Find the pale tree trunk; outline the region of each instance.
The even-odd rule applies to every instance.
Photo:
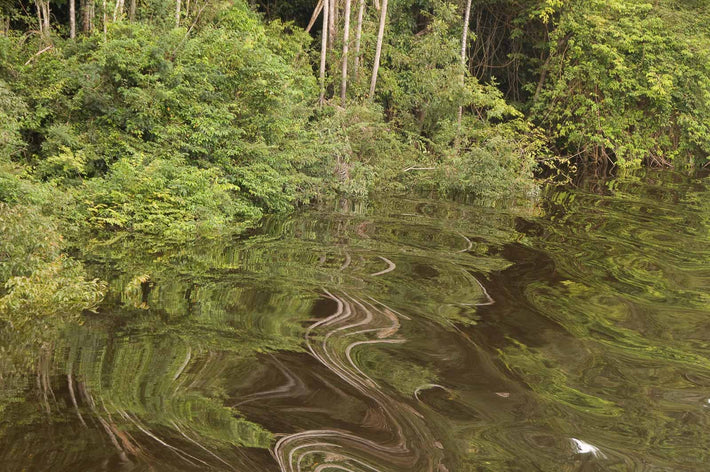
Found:
[[[41,36],[48,37],[50,33],[50,11],[49,0],[35,0],[39,30]]]
[[[92,30],[93,10],[93,0],[82,0],[82,29],[84,33],[88,34]]]
[[[131,22],[135,21],[136,10],[137,4],[137,0],[131,0],[129,6],[129,19]]]
[[[351,0],[345,0],[345,9],[344,13],[345,17],[344,22],[343,43],[342,66],[341,93],[341,103],[344,108],[346,105],[347,78],[348,66],[348,58],[349,42],[350,26],[351,4]]]
[[[328,48],[331,49],[333,48],[335,39],[335,5],[338,0],[328,0],[327,3],[329,7],[328,37]]]
[[[73,39],[76,37],[76,0],[69,0],[70,18],[70,38]]]
[[[44,1],[44,30],[47,37],[50,33],[50,9],[49,0],[45,0],[47,1]]]
[[[107,37],[107,25],[108,21],[107,12],[107,0],[103,0],[102,9],[103,7],[103,13],[102,17],[103,21],[103,33],[104,41],[106,41]]]
[[[42,12],[43,12],[41,3],[39,0],[35,0],[36,11],[37,15],[39,32],[40,32],[40,35],[44,36],[44,23],[42,17]]]
[[[388,2],[388,0],[382,0],[378,33],[375,56],[371,81],[369,97],[370,99],[374,99],[374,97],[380,61],[386,21],[386,17]]]
[[[176,28],[180,26],[180,16],[181,4],[181,0],[176,0],[175,20],[175,26]]]
[[[116,22],[117,20],[122,18],[124,9],[124,0],[116,0],[116,2],[113,14],[113,21]]]
[[[359,6],[357,24],[356,30],[355,47],[355,55],[353,69],[354,78],[357,83],[359,77],[360,55],[361,42],[363,22],[365,7],[365,0],[359,0]]]
[[[462,37],[461,50],[461,65],[463,70],[461,77],[461,86],[465,85],[465,71],[467,55],[466,56],[467,48],[467,42],[469,27],[471,4],[471,0],[467,0],[464,16],[464,20]],[[462,121],[463,111],[463,106],[459,106],[458,115],[458,124],[460,125]]]
[[[315,23],[323,8],[324,4],[323,0],[319,0],[319,1],[315,8],[311,18],[305,30],[305,32],[309,33]]]
[[[320,88],[320,92],[319,103],[321,107],[324,105],[325,97],[325,76],[327,52],[328,47],[329,25],[329,7],[330,0],[324,0],[322,32],[321,51],[319,76]]]

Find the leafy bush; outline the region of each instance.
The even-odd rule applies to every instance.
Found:
[[[83,192],[88,214],[88,222],[94,229],[122,229],[156,234],[161,232],[169,239],[183,239],[222,231],[231,228],[244,227],[261,215],[261,210],[244,197],[240,196],[238,187],[226,181],[225,177],[216,169],[200,169],[189,165],[179,159],[156,159],[151,161],[138,158],[124,158],[113,165],[110,173],[105,177],[88,181]]]
[[[58,230],[58,224],[50,218],[41,214],[36,208],[17,205],[12,206],[0,203],[0,248],[0,284],[4,284],[9,278],[17,276],[28,276],[44,264],[56,259],[60,256],[62,245],[62,237]]]
[[[14,277],[8,280],[5,287],[8,293],[0,299],[0,319],[6,322],[15,330],[21,330],[25,324],[39,324],[45,327],[56,322],[53,318],[60,318],[63,323],[68,315],[76,317],[83,311],[95,308],[102,299],[107,285],[96,279],[91,280],[87,279],[83,266],[78,262],[66,256],[60,256],[51,262],[42,265],[29,276]]]
[[[4,81],[0,78],[0,158],[4,159],[16,155],[25,145],[20,134],[22,120],[28,111],[26,105],[23,100],[12,92]]]
[[[575,0],[565,4],[556,27],[550,37],[551,57],[543,72],[548,78],[534,103],[533,116],[543,126],[547,128],[560,147],[571,153],[580,153],[598,162],[609,159],[622,164],[634,165],[644,161],[665,164],[675,159],[702,158],[710,154],[710,55],[707,48],[710,38],[705,27],[708,17],[707,9],[697,4],[662,1],[652,4],[637,0]]]

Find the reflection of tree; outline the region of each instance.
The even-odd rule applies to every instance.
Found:
[[[227,463],[239,470],[269,470],[275,466],[266,451],[275,441],[269,427],[252,421],[265,398],[257,393],[274,372],[264,369],[264,353],[273,353],[275,362],[289,351],[305,357],[304,329],[322,314],[323,288],[347,293],[381,309],[381,302],[414,316],[399,328],[404,337],[421,337],[426,329],[456,333],[457,324],[476,324],[476,305],[490,301],[476,276],[507,265],[501,257],[490,255],[491,249],[515,238],[512,216],[463,205],[408,200],[386,203],[364,214],[318,210],[290,218],[267,220],[259,234],[236,240],[198,241],[188,246],[165,246],[159,241],[120,234],[111,242],[88,241],[75,247],[93,274],[109,282],[109,293],[96,314],[88,314],[79,325],[72,319],[51,335],[41,370],[40,399],[48,398],[42,414],[26,415],[36,402],[36,388],[21,383],[11,392],[15,400],[6,407],[0,437],[14,445],[2,456],[14,471],[28,465],[10,461],[10,457],[27,457],[28,451],[47,451],[32,455],[35,467],[44,467],[57,443],[47,440],[49,428],[65,442],[67,470],[82,464],[88,469],[105,460],[118,464],[142,462],[187,469],[205,466],[228,469]],[[393,397],[412,402],[415,388],[437,380],[436,368],[414,347],[405,352],[397,346],[364,345],[354,353],[356,364]],[[358,421],[359,401],[353,396],[347,406],[349,421]],[[241,396],[248,386],[255,401],[243,402]],[[388,266],[382,259],[391,260],[395,270],[373,276]],[[283,370],[298,379],[304,372]],[[97,444],[109,444],[109,453]],[[245,418],[239,410],[250,411]]]
[[[707,422],[704,408],[710,376],[710,351],[707,346],[708,297],[710,250],[703,242],[710,233],[710,211],[707,187],[678,174],[650,172],[642,175],[620,178],[602,184],[594,183],[595,194],[584,190],[556,191],[547,196],[546,216],[536,221],[539,237],[530,239],[530,245],[551,257],[556,273],[554,281],[532,276],[525,289],[526,301],[536,313],[552,321],[559,329],[540,333],[546,342],[533,348],[515,342],[501,350],[501,358],[510,370],[534,391],[536,398],[548,406],[539,415],[548,424],[547,415],[558,418],[554,428],[567,430],[569,434],[583,434],[610,452],[611,459],[619,463],[645,460],[661,467],[697,467],[707,461]]]

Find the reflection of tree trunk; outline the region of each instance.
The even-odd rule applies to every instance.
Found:
[[[319,78],[320,84],[320,93],[319,102],[320,106],[324,106],[325,94],[325,76],[326,64],[327,48],[329,25],[329,6],[330,0],[324,0],[322,34]]]
[[[77,388],[79,393],[85,404],[87,404],[95,417],[103,427],[117,451],[121,462],[130,464],[131,462],[128,457],[127,452],[135,457],[139,456],[142,452],[139,446],[133,444],[129,435],[121,431],[113,421],[111,416],[104,404],[104,410],[108,419],[104,419],[98,410],[92,395],[88,392],[84,382],[77,382]]]
[[[346,105],[347,78],[348,66],[348,56],[349,44],[350,24],[351,4],[351,0],[345,0],[345,13],[344,11],[345,18],[344,22],[343,43],[342,68],[341,93],[341,103],[344,108]]]
[[[79,409],[74,390],[74,385],[73,387],[74,381],[71,372],[67,374],[67,381],[70,398],[76,412],[77,416],[84,427],[88,427],[87,426],[83,418]]]
[[[369,95],[370,99],[374,99],[375,92],[381,54],[383,40],[386,21],[387,8],[388,4],[388,0],[382,0],[378,33],[375,57],[374,62]]]
[[[43,346],[40,350],[37,365],[37,384],[47,414],[49,415],[51,411],[49,400],[50,396],[56,401],[51,385],[49,373],[50,369],[50,362],[52,350],[52,346]]]
[[[360,0],[359,5],[357,24],[356,28],[355,49],[355,55],[353,69],[354,78],[357,83],[359,76],[360,55],[361,41],[363,22],[364,13],[365,9],[365,0]]]

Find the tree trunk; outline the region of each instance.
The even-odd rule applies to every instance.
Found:
[[[375,57],[373,67],[370,89],[369,98],[374,99],[375,92],[380,60],[385,27],[388,2],[388,0],[382,0],[379,27],[377,40]]]
[[[462,69],[465,69],[466,65],[467,40],[468,36],[470,17],[471,4],[471,0],[467,0],[464,16],[464,20],[462,37],[461,50],[461,56],[460,60]],[[459,106],[458,115],[458,121],[459,125],[461,124],[463,112],[463,106]],[[462,86],[465,85],[465,70],[462,70],[461,81]]]
[[[43,30],[45,35],[49,37],[50,31],[50,9],[49,0],[46,0],[42,2],[44,14],[43,16],[44,26]]]
[[[37,15],[39,32],[41,36],[44,36],[44,23],[42,17],[42,6],[40,0],[35,0],[36,11]]]
[[[357,22],[355,44],[355,54],[353,70],[354,78],[357,83],[359,76],[360,54],[362,32],[364,12],[365,10],[365,0],[360,0],[359,3],[358,17]]]
[[[103,11],[103,16],[102,14],[103,22],[103,33],[104,41],[106,41],[107,37],[107,24],[108,20],[107,13],[107,0],[103,0],[103,5],[102,3]]]
[[[131,22],[135,21],[135,17],[137,4],[137,0],[131,0],[129,7],[129,19]]]
[[[69,0],[70,30],[70,38],[73,39],[76,37],[76,0]]]
[[[340,95],[341,93],[341,103],[344,108],[346,105],[347,78],[348,68],[348,58],[349,42],[350,26],[351,4],[351,0],[345,0],[345,13],[343,39],[342,71],[341,88]]]
[[[50,30],[50,13],[49,0],[35,0],[35,7],[36,5],[38,23],[40,35],[45,38],[49,36]]]
[[[335,5],[337,0],[328,0],[327,2],[329,7],[329,11],[328,34],[328,48],[331,49],[333,48],[335,39]]]
[[[305,30],[308,34],[315,23],[323,8],[324,4],[323,0],[319,0],[315,8],[311,18]]]
[[[329,27],[329,6],[330,0],[324,0],[322,34],[321,48],[320,67],[319,77],[320,87],[320,92],[319,103],[321,107],[324,105],[325,97],[325,79],[326,61],[328,45]]]
[[[115,22],[123,16],[124,4],[124,0],[116,0],[116,2],[113,14],[113,21]]]
[[[180,16],[181,4],[181,0],[176,0],[175,20],[175,26],[177,29],[180,25]]]
[[[82,6],[81,4],[82,12],[82,29],[84,33],[88,34],[92,29],[93,5],[93,0],[82,0]]]

